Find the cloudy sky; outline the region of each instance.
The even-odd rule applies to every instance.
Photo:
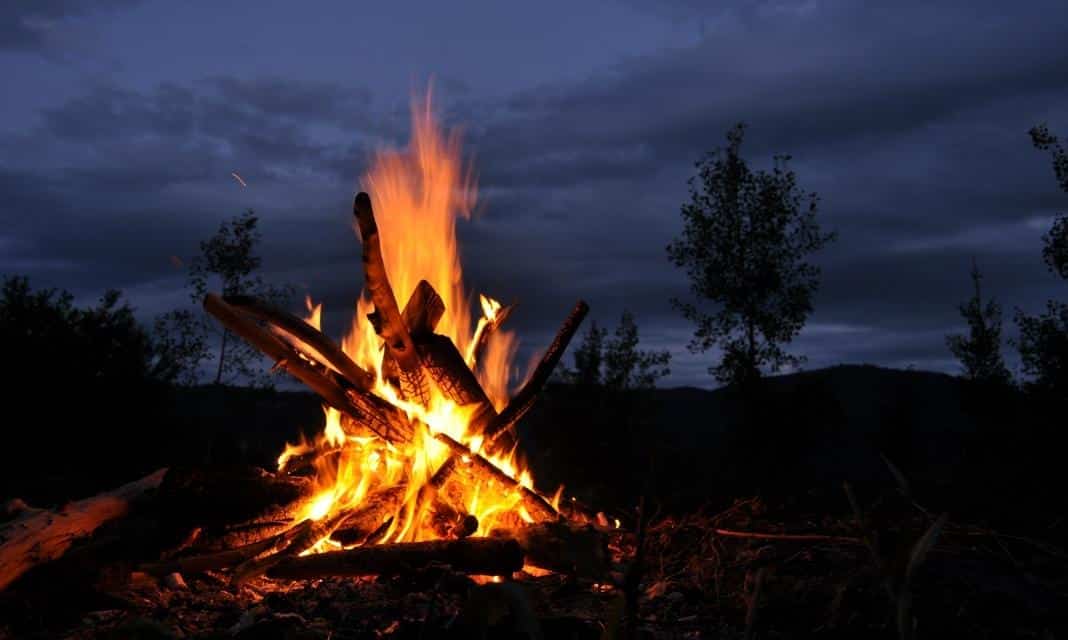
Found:
[[[467,152],[479,171],[482,208],[460,231],[467,281],[474,288],[523,305],[513,317],[526,357],[545,344],[576,298],[586,298],[599,322],[612,324],[624,307],[635,312],[645,345],[675,352],[671,385],[711,386],[709,359],[685,351],[691,328],[670,308],[669,297],[687,295],[685,276],[667,262],[664,246],[677,234],[693,163],[739,119],[750,124],[744,153],[762,167],[777,153],[790,153],[802,186],[821,196],[820,219],[840,240],[818,256],[824,278],[809,325],[794,346],[812,368],[845,362],[954,371],[943,336],[961,327],[955,304],[969,294],[968,269],[974,256],[1005,310],[1038,311],[1046,298],[1064,296],[1064,286],[1042,268],[1039,238],[1068,201],[1056,188],[1048,157],[1030,147],[1027,129],[1040,121],[1068,136],[1068,15],[1062,0],[899,2],[891,9],[870,9],[852,1],[543,0],[539,2],[165,2],[161,0],[7,0],[0,9],[0,72],[6,80],[0,114],[0,274],[27,273],[35,286],[62,286],[89,303],[108,287],[122,288],[145,318],[185,302],[184,275],[170,256],[189,257],[222,220],[251,206],[261,215],[267,279],[300,284],[327,304],[327,329],[338,333],[361,284],[358,243],[349,223],[351,194],[375,147],[407,142],[409,96],[433,78],[436,104],[446,125],[463,127]],[[233,170],[249,183],[244,189],[230,175]]]

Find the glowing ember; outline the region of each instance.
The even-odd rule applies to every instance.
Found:
[[[457,403],[455,395],[433,383],[426,403],[404,397],[392,380],[396,373],[368,316],[375,310],[367,290],[357,302],[351,328],[342,341],[342,350],[356,363],[374,375],[373,395],[404,412],[415,425],[414,437],[403,443],[390,443],[352,424],[338,411],[327,407],[324,431],[313,441],[287,446],[278,461],[281,469],[295,456],[312,456],[316,491],[297,518],[337,523],[337,528],[349,526],[364,513],[370,514],[365,537],[352,544],[427,540],[451,535],[477,518],[476,535],[538,519],[528,507],[531,499],[558,505],[560,491],[549,501],[532,494],[533,480],[514,451],[495,455],[482,451],[483,435],[475,414],[489,410],[478,403]],[[383,262],[400,309],[424,279],[440,297],[445,310],[431,331],[448,339],[474,373],[492,408],[498,411],[508,403],[508,375],[517,344],[513,334],[497,328],[507,311],[498,301],[480,294],[481,317],[471,322],[472,295],[464,288],[455,227],[457,217],[468,218],[477,198],[474,178],[462,163],[459,135],[441,132],[434,120],[429,99],[413,103],[411,144],[405,150],[379,151],[361,185],[373,199]],[[307,298],[308,323],[319,330],[322,308]],[[320,551],[342,545],[326,535],[311,551]],[[478,454],[494,468],[488,470]]]

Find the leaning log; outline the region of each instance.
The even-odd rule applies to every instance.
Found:
[[[374,384],[374,375],[359,366],[333,341],[320,331],[302,319],[268,302],[249,296],[224,296],[224,300],[230,305],[251,316],[268,323],[271,328],[282,333],[284,339],[317,361],[328,366],[341,375],[356,388],[365,391],[370,391]]]
[[[365,285],[369,291],[375,307],[372,321],[378,334],[384,339],[386,352],[397,362],[401,387],[401,391],[405,398],[426,406],[429,404],[429,386],[420,359],[400,311],[386,271],[371,200],[367,193],[361,192],[354,197],[353,209],[363,244],[362,257],[365,275]]]
[[[249,319],[219,296],[214,294],[206,294],[203,305],[206,311],[218,319],[225,327],[251,344],[276,362],[278,366],[300,380],[326,401],[331,406],[369,428],[379,436],[390,441],[408,441],[412,436],[411,428],[385,410],[381,401],[376,402],[372,394],[362,393],[355,389],[346,389],[340,378],[329,370],[321,370],[303,359],[296,351],[279,338]]]
[[[25,509],[17,517],[0,527],[0,592],[31,568],[60,558],[75,542],[88,537],[103,524],[126,515],[134,504],[143,499],[161,484],[167,469],[161,469],[141,479],[104,493],[68,504],[57,510],[43,510]]]
[[[365,546],[347,550],[289,558],[278,563],[267,572],[267,577],[277,579],[304,580],[332,576],[354,576],[392,574],[407,570],[422,568],[432,564],[444,564],[459,572],[478,575],[509,575],[523,567],[523,553],[516,540],[499,538],[467,538],[458,540],[445,540]]]
[[[295,538],[300,536],[312,526],[312,521],[306,520],[276,535],[238,547],[209,553],[195,554],[172,558],[162,562],[142,564],[138,570],[154,575],[161,576],[176,573],[190,574],[232,568],[252,559],[275,553],[287,547]]]
[[[497,413],[481,385],[450,338],[437,334],[432,334],[416,344],[425,369],[444,396],[458,406],[475,405],[469,421],[470,429],[473,433],[480,433],[497,418]]]
[[[542,357],[534,371],[522,387],[484,432],[485,440],[488,444],[494,444],[515,427],[519,420],[529,412],[554,370],[589,309],[587,304],[580,300],[575,306],[557,333],[553,341]]]

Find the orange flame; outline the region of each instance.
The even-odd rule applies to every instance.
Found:
[[[443,133],[435,122],[429,97],[412,103],[412,140],[406,150],[379,150],[361,185],[372,195],[386,272],[402,309],[420,280],[427,280],[442,299],[446,310],[434,332],[449,337],[468,362],[474,364],[476,343],[500,313],[501,303],[480,294],[481,314],[472,333],[471,297],[464,287],[455,225],[457,218],[469,219],[478,196],[473,174],[463,163],[458,132]],[[301,509],[299,518],[318,520],[358,508],[371,493],[391,489],[404,492],[399,505],[386,519],[376,541],[423,540],[439,535],[429,522],[431,507],[419,492],[451,453],[433,434],[444,433],[467,446],[474,455],[480,453],[482,434],[468,432],[475,405],[458,406],[434,388],[427,406],[407,401],[384,379],[382,341],[366,317],[374,308],[367,293],[358,298],[351,328],[342,341],[342,349],[356,362],[376,375],[375,394],[403,410],[418,425],[412,442],[397,446],[372,437],[350,435],[340,413],[327,407],[325,429],[313,442],[288,445],[278,460],[281,468],[294,456],[326,454],[314,459],[316,493]],[[479,518],[478,536],[497,526],[533,520],[521,506],[521,493],[492,482],[470,481],[451,488],[450,503]],[[476,373],[493,406],[499,410],[508,402],[508,379],[517,344],[513,333],[496,329],[485,336]],[[484,456],[489,462],[530,490],[534,482],[513,451],[501,456]],[[307,322],[319,329],[323,307],[306,298]],[[337,545],[324,538],[314,550],[322,550]],[[466,455],[460,465],[472,464]]]

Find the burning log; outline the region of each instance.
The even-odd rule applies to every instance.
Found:
[[[103,524],[127,514],[133,505],[158,488],[167,470],[161,469],[152,474],[108,492],[68,504],[56,511],[26,509],[19,516],[0,527],[0,592],[31,568],[60,558],[76,541],[88,537]]]
[[[387,276],[370,197],[363,191],[354,198],[353,209],[363,243],[363,262],[365,273],[365,283],[375,306],[375,311],[370,319],[375,326],[376,332],[384,339],[386,352],[397,362],[403,397],[427,406],[429,399],[429,388],[418,353],[398,308],[395,296]]]
[[[480,362],[491,337],[507,319],[515,309],[516,305],[511,303],[511,305],[497,309],[494,315],[477,335],[477,339],[471,349],[469,361],[472,368],[476,367],[479,362]]]
[[[255,318],[266,322],[289,342],[296,342],[295,347],[304,352],[318,362],[327,366],[342,376],[354,387],[362,391],[372,390],[374,383],[374,376],[351,360],[336,344],[320,331],[302,319],[268,302],[250,296],[236,295],[223,297],[226,303]]]
[[[589,525],[576,525],[561,521],[538,523],[512,529],[495,529],[490,532],[490,537],[515,538],[523,550],[526,564],[548,570],[591,578],[603,577],[611,568],[611,557],[608,547],[608,536]]]
[[[228,329],[246,340],[265,354],[277,362],[279,366],[303,382],[333,407],[388,441],[409,440],[412,436],[412,428],[398,411],[390,405],[370,394],[361,393],[355,389],[348,389],[331,370],[320,371],[303,359],[300,354],[276,336],[245,317],[222,298],[214,294],[207,294],[203,303],[206,311],[217,318]]]
[[[401,506],[407,491],[407,485],[397,485],[374,492],[365,497],[360,506],[347,514],[344,520],[331,534],[331,539],[345,546],[365,544],[391,517]]]
[[[444,433],[437,433],[434,438],[449,447],[453,454],[468,463],[466,467],[476,474],[494,480],[503,486],[519,493],[522,505],[530,516],[536,520],[554,520],[559,518],[559,513],[542,497],[530,489],[521,485],[517,480],[509,476],[483,457],[472,452],[466,447]]]
[[[445,336],[433,334],[416,345],[424,366],[440,391],[450,400],[458,406],[477,405],[470,419],[472,432],[479,433],[496,419],[497,414],[475,375],[467,365],[452,340]]]
[[[353,576],[393,574],[401,571],[425,567],[431,564],[447,564],[455,571],[478,575],[509,575],[523,567],[523,551],[514,539],[494,538],[467,538],[458,540],[445,540],[365,546],[341,551],[286,558],[267,571],[267,577],[277,579],[304,580],[332,576]]]
[[[312,494],[312,484],[307,478],[273,474],[256,467],[245,466],[212,468],[190,467],[172,468],[161,482],[158,493],[160,504],[166,506],[161,516],[179,526],[204,528],[201,538],[210,539],[214,534],[268,522],[291,522],[300,504]]]
[[[494,444],[506,434],[511,431],[518,422],[533,406],[539,394],[548,380],[589,309],[587,304],[580,300],[575,306],[559,330],[555,338],[539,362],[531,376],[494,421],[489,425],[484,433],[487,444]]]
[[[445,310],[444,304],[439,295],[426,280],[421,280],[416,287],[405,306],[403,313],[403,319],[413,340],[416,341],[433,333]]]

